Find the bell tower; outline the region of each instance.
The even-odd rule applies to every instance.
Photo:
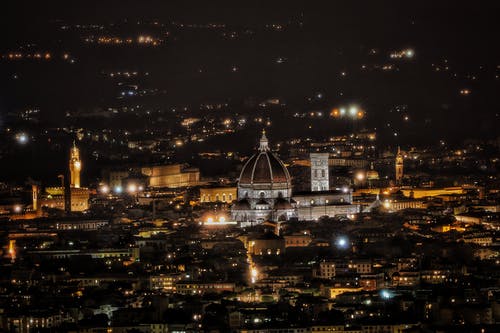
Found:
[[[403,173],[403,156],[401,152],[399,145],[395,161],[395,181],[397,185],[400,185],[402,183]]]
[[[80,154],[79,150],[76,145],[74,141],[72,149],[71,147],[69,164],[70,174],[70,187],[75,188],[80,188],[80,174],[82,166],[80,158]]]
[[[311,173],[311,192],[320,191],[329,191],[329,167],[328,163],[329,155],[328,153],[310,153]]]

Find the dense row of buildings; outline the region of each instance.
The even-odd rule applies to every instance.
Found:
[[[138,332],[151,333],[212,331],[229,332],[496,332],[500,319],[500,266],[498,190],[493,187],[465,183],[446,187],[412,186],[403,173],[404,154],[400,149],[391,161],[392,179],[375,169],[374,162],[339,166],[338,158],[327,152],[312,150],[307,159],[284,162],[272,149],[263,132],[256,153],[242,162],[236,181],[206,179],[200,176],[200,170],[182,164],[138,166],[106,170],[97,186],[83,187],[80,175],[83,165],[76,144],[70,150],[69,177],[61,178],[61,186],[51,187],[32,182],[25,200],[4,205],[5,218],[0,229],[3,274],[0,280],[0,329],[9,332]],[[7,193],[22,193],[22,189],[11,188]]]

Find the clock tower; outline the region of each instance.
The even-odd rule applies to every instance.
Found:
[[[75,143],[73,143],[73,147],[71,148],[70,155],[69,167],[70,171],[70,187],[75,188],[80,188],[80,174],[82,166],[81,162],[79,149],[77,148]]]

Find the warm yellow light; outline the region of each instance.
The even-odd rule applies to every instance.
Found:
[[[254,283],[257,281],[258,276],[258,272],[257,268],[253,267],[251,269],[251,282]]]
[[[356,175],[356,179],[359,181],[363,181],[365,178],[365,174],[362,172],[358,172]]]
[[[110,190],[108,186],[106,185],[102,185],[100,189],[101,193],[105,194],[109,193],[109,189]]]
[[[127,188],[128,192],[131,192],[132,193],[137,191],[137,186],[134,184],[129,184]]]

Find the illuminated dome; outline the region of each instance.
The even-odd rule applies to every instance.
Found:
[[[262,222],[272,220],[276,220],[284,221],[296,216],[295,203],[291,204],[292,187],[291,178],[283,162],[275,155],[270,151],[268,140],[264,131],[260,140],[260,144],[258,152],[247,160],[242,169],[238,184],[238,200],[232,207],[232,218],[243,226],[245,223]]]
[[[270,152],[267,139],[264,132],[263,133],[260,142],[259,152],[251,157],[245,164],[241,172],[239,180],[239,185],[243,187],[258,185],[268,185],[269,189],[290,188],[291,184],[290,176],[286,168],[280,159]]]

